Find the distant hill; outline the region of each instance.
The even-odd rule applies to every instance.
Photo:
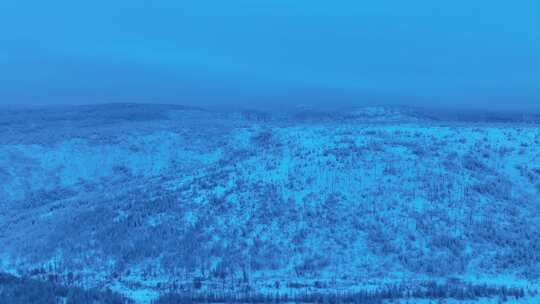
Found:
[[[540,127],[515,116],[465,116],[407,108],[371,107],[339,112],[303,110],[292,112],[219,112],[173,106],[132,105],[128,104],[77,107],[45,111],[3,113],[0,122],[0,267],[5,272],[42,279],[53,273],[61,283],[70,278],[85,287],[108,288],[144,303],[170,291],[191,291],[217,293],[227,290],[249,290],[263,294],[293,294],[315,290],[319,292],[369,290],[392,284],[414,288],[431,281],[470,283],[533,289],[540,277]]]

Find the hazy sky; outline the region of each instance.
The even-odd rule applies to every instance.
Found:
[[[336,104],[341,103],[390,103],[516,109],[540,109],[540,0],[507,1],[489,0],[418,1],[379,0],[375,1],[267,0],[160,0],[105,0],[84,1],[62,0],[0,0],[0,103],[27,104],[89,103],[115,101],[130,101],[191,104],[226,103]]]

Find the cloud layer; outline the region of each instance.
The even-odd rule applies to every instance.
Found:
[[[536,15],[540,8],[538,2],[527,0],[516,3],[480,0],[474,2],[458,0],[447,3],[415,0],[404,2],[386,0],[370,3],[346,0],[337,2],[315,0],[309,1],[262,0],[256,2],[244,0],[226,1],[153,1],[133,0],[78,2],[63,0],[50,1],[6,0],[0,4],[0,26],[5,32],[0,37],[0,99],[12,104],[30,104],[89,103],[124,100],[205,105],[237,103],[246,104],[371,103],[404,104],[430,106],[514,109],[540,109],[540,31],[540,22]]]

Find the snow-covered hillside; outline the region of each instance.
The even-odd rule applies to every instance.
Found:
[[[391,283],[414,287],[428,281],[456,282],[536,289],[540,275],[540,125],[523,120],[470,122],[403,108],[364,108],[343,112],[264,113],[255,111],[227,113],[168,106],[131,105],[127,104],[27,112],[6,112],[0,116],[0,270],[43,279],[53,272],[61,283],[69,277],[73,284],[85,287],[110,288],[144,303],[166,292],[242,290],[248,288],[261,294],[345,291],[376,289]]]

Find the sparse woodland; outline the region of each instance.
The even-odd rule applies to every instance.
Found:
[[[103,303],[119,303],[130,300],[160,303],[238,302],[261,303],[294,301],[309,303],[376,303],[396,299],[442,299],[473,300],[486,297],[509,301],[534,297],[540,274],[540,127],[536,122],[479,120],[475,122],[446,117],[435,119],[410,110],[389,108],[363,109],[349,113],[302,113],[295,115],[275,115],[261,112],[219,113],[171,107],[126,105],[110,108],[75,109],[59,114],[14,113],[0,117],[0,270],[18,277],[3,276],[0,295],[16,297],[19,288],[49,289],[52,296],[72,292],[70,297],[104,297]]]

